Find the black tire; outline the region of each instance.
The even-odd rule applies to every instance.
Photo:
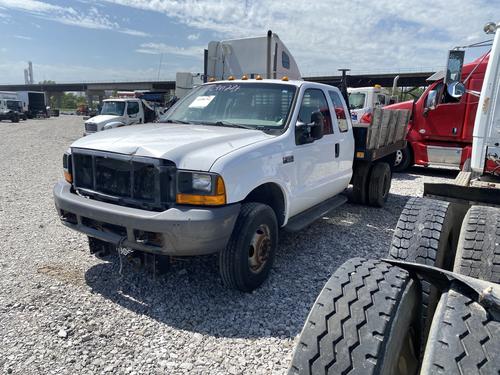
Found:
[[[361,162],[357,162],[354,166],[353,171],[353,175],[351,181],[353,186],[351,196],[350,194],[350,199],[353,203],[362,204],[367,204],[368,200],[368,183],[370,171],[371,163]]]
[[[90,253],[95,255],[95,256],[99,258],[103,258],[108,256],[115,252],[116,252],[116,246],[110,243],[92,237],[88,237],[88,241]]]
[[[500,283],[500,208],[480,206],[472,206],[467,213],[464,219],[457,248],[456,258],[454,268],[454,272],[492,282],[496,283]]]
[[[409,145],[407,145],[404,149],[400,150],[401,152],[401,160],[396,159],[396,161],[392,169],[395,172],[403,172],[414,164],[412,151]]]
[[[452,289],[441,296],[431,329],[424,356],[421,374],[461,374],[465,375],[482,374],[500,374],[500,323],[494,320],[482,306],[460,293],[458,289]]]
[[[391,185],[391,170],[389,164],[384,162],[375,163],[371,169],[370,174],[368,188],[368,202],[370,206],[379,207],[383,207],[388,198]]]
[[[13,123],[18,123],[19,121],[20,120],[18,115],[17,114],[13,115],[13,116],[11,120]]]
[[[460,221],[460,215],[455,206],[448,202],[424,198],[411,198],[404,207],[397,224],[392,240],[389,252],[389,258],[433,266],[448,270],[452,270],[454,259],[453,251],[458,240],[458,232],[457,228]],[[439,298],[439,292],[427,281],[421,279],[422,291],[422,299],[423,337],[424,341],[431,324],[431,319]]]
[[[219,268],[222,280],[225,286],[245,292],[250,292],[258,287],[266,280],[272,267],[277,246],[278,236],[278,226],[275,213],[269,206],[259,203],[244,203],[241,208],[232,233],[226,248],[219,253]]]
[[[415,374],[418,368],[418,356],[414,350],[420,347],[416,332],[419,330],[417,317],[420,304],[419,298],[418,283],[411,279],[408,273],[400,268],[377,260],[366,260],[354,257],[339,267],[321,291],[308,316],[294,353],[289,374]],[[400,357],[403,353],[408,354],[404,359]]]

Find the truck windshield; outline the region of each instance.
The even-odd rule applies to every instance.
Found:
[[[361,109],[365,107],[365,99],[366,95],[363,93],[355,92],[353,93],[349,93],[349,105],[350,109]]]
[[[224,82],[204,85],[195,90],[183,99],[172,111],[162,118],[160,122],[172,122],[198,124],[245,127],[259,129],[281,129],[285,127],[289,114],[296,87],[292,85],[282,84],[270,84],[253,82],[237,83]]]
[[[124,114],[125,106],[125,102],[113,101],[104,101],[103,106],[100,114],[103,115],[112,115],[121,116]]]
[[[21,102],[19,101],[11,100],[7,100],[6,103],[6,105],[9,110],[16,111],[20,111],[21,109]]]

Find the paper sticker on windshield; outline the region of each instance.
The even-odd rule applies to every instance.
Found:
[[[214,99],[215,95],[211,95],[213,96],[200,96],[195,99],[188,107],[191,108],[204,108]]]

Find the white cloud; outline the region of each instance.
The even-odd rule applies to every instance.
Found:
[[[303,73],[332,73],[341,67],[350,67],[355,71],[394,70],[411,68],[425,70],[441,67],[445,62],[446,50],[458,44],[463,45],[472,34],[484,39],[481,31],[484,23],[492,19],[496,20],[500,10],[500,2],[484,0],[473,2],[466,0],[435,1],[427,0],[400,1],[382,0],[367,3],[361,0],[337,2],[315,0],[273,1],[257,0],[253,1],[217,0],[105,0],[115,4],[162,13],[196,30],[210,31],[223,38],[234,38],[263,35],[270,29],[279,34],[296,58]]]
[[[148,43],[144,43],[140,45],[136,52],[147,54],[170,54],[174,55],[183,56],[193,57],[199,59],[203,59],[203,50],[206,46],[201,46],[181,47],[173,46],[162,43],[155,43],[152,42]]]
[[[68,25],[91,29],[106,30],[112,30],[130,35],[143,37],[151,35],[142,31],[125,28],[123,28],[116,22],[111,20],[109,16],[100,12],[96,7],[92,6],[86,13],[80,12],[71,7],[63,7],[36,0],[0,0],[0,6],[10,9],[26,12],[38,17]]]
[[[188,40],[198,40],[200,36],[200,33],[195,33],[197,34],[189,34],[187,37]]]
[[[14,35],[14,39],[15,38],[23,40],[32,40],[33,38],[28,36],[20,35]]]

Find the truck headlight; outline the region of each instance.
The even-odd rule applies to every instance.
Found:
[[[71,153],[67,151],[67,152],[64,153],[63,158],[63,169],[64,177],[67,182],[71,184],[73,182],[72,171],[72,166]]]
[[[226,202],[225,186],[222,177],[216,174],[208,173],[191,172],[185,171],[180,171],[177,175],[177,188],[176,201],[178,204],[201,205],[215,206],[218,205],[224,205]]]

